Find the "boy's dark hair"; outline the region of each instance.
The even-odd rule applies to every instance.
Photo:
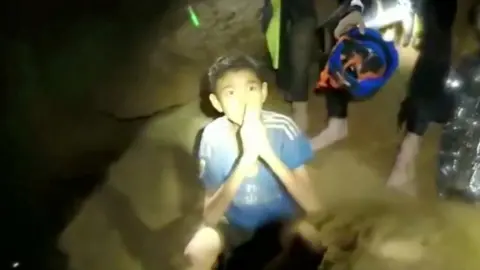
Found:
[[[260,63],[253,58],[247,55],[241,54],[237,54],[235,55],[231,55],[219,57],[210,67],[207,74],[208,78],[208,85],[207,89],[211,94],[215,91],[218,80],[223,77],[226,73],[234,71],[245,70],[249,70],[255,73],[258,78],[263,81],[262,67]]]

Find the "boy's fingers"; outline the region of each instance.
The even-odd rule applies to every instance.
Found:
[[[261,102],[257,102],[255,101],[253,102],[249,102],[246,106],[246,114],[247,114],[252,117],[259,117],[261,112],[262,105]]]
[[[245,108],[244,119],[244,123],[245,121],[249,122],[251,121],[255,118],[256,112],[255,114],[255,109],[253,108],[251,104],[246,104]]]

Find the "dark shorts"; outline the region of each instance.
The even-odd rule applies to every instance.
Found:
[[[234,250],[249,242],[258,236],[261,236],[261,238],[281,239],[283,229],[290,224],[288,221],[282,221],[271,223],[260,228],[256,230],[252,230],[244,229],[240,227],[221,221],[217,227],[217,231],[221,234],[223,242],[224,248],[227,252],[233,251]]]
[[[307,102],[310,89],[309,86],[312,81],[309,75],[310,69],[314,63],[315,41],[316,19],[315,2],[311,0],[282,0],[282,10],[287,12],[282,12],[280,43],[280,65],[276,73],[277,84],[279,88],[283,90],[285,100],[291,102]]]
[[[418,58],[413,70],[407,87],[408,93],[401,105],[398,117],[399,124],[405,123],[407,132],[417,134],[415,135],[423,136],[427,130],[430,123],[435,123],[444,124],[449,120],[452,114],[455,103],[454,96],[446,91],[445,84],[450,68],[450,61],[444,57],[436,57],[429,52],[424,52]],[[443,48],[437,52],[441,55],[450,56],[448,48]]]
[[[247,231],[223,223],[220,229],[227,239],[231,240],[230,244],[237,247],[236,254],[225,261],[229,266],[221,265],[231,270],[264,269],[269,265],[268,269],[288,270],[295,269],[317,269],[323,261],[326,249],[318,250],[313,250],[309,244],[298,235],[292,235],[290,239],[286,250],[283,249],[280,240],[286,226],[290,226],[291,222],[288,221],[269,224],[255,232]],[[276,257],[283,251],[281,258]]]
[[[421,49],[411,74],[407,87],[407,96],[402,103],[400,109],[398,116],[398,120],[399,124],[405,124],[407,132],[423,136],[427,130],[430,123],[436,123],[443,124],[449,120],[453,112],[455,104],[455,100],[453,95],[447,91],[445,83],[451,68],[452,36],[449,30],[440,31],[437,27],[433,27],[442,20],[427,21],[426,24],[434,24],[425,29],[424,43]],[[450,12],[448,9],[444,11]]]
[[[224,246],[221,263],[223,267],[230,269],[238,269],[242,270],[249,269],[262,269],[282,251],[281,238],[284,228],[290,224],[289,222],[278,222],[269,224],[255,231],[242,229],[234,225],[223,222],[217,225],[217,231],[221,234]]]
[[[423,136],[427,130],[430,123],[444,124],[449,120],[453,112],[454,104],[454,98],[450,96],[444,96],[437,99],[427,100],[412,98],[407,98],[401,103],[400,110],[398,114],[398,121],[399,125],[405,124],[406,132],[417,134],[415,135]],[[330,91],[325,93],[326,104],[328,116],[329,117],[344,119],[348,117],[348,106],[350,102],[354,101],[348,92],[338,91]]]
[[[325,90],[325,97],[328,117],[340,118],[342,119],[347,117],[348,113],[348,104],[353,100],[351,95],[347,91],[339,90]]]
[[[430,123],[445,124],[451,117],[453,113],[455,102],[455,100],[453,96],[445,94],[435,98],[427,99],[412,97],[405,98],[400,107],[398,114],[398,124],[401,125],[405,124],[407,132],[417,134],[415,135],[423,136],[427,130]],[[340,91],[329,91],[325,93],[326,106],[329,119],[331,117],[343,119],[348,117],[348,107],[349,103],[355,101],[348,92]]]
[[[407,132],[417,134],[415,135],[423,136],[427,130],[430,123],[445,124],[451,117],[453,113],[455,101],[453,96],[445,94],[431,99],[427,99],[412,97],[408,97],[402,102],[398,116],[398,121],[400,125],[405,124]]]
[[[225,257],[222,266],[232,270],[263,269],[272,262],[274,263],[273,269],[283,270],[300,269],[317,269],[323,260],[324,256],[326,250],[314,251],[309,244],[297,235],[292,235],[289,242],[286,250],[284,250],[281,244],[281,239],[285,228],[293,224],[287,221],[269,224],[261,228],[254,232],[240,229],[240,228],[223,223],[218,227],[219,231],[223,234],[225,243],[229,245],[226,249],[235,249],[233,254],[228,254],[229,257]],[[282,253],[281,260],[277,260],[278,256],[283,250],[287,253]]]

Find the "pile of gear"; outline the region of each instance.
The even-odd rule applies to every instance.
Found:
[[[439,155],[439,174],[437,180],[437,186],[440,196],[448,198],[458,198],[464,201],[472,202],[476,203],[480,202],[480,49],[473,53],[465,56],[461,60],[457,68],[451,71],[449,76],[446,81],[446,87],[451,94],[455,96],[456,104],[455,110],[453,115],[449,122],[445,125],[442,134]],[[480,4],[472,8],[471,19],[471,23],[475,28],[478,36],[480,36]]]

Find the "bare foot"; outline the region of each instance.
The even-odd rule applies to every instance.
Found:
[[[307,102],[293,102],[292,105],[292,117],[295,122],[300,129],[305,132],[308,130],[308,113]]]
[[[312,147],[314,151],[318,151],[346,138],[348,134],[348,124],[346,119],[332,118],[328,121],[328,126],[318,135],[312,138],[311,141]]]
[[[394,189],[411,196],[417,196],[417,191],[416,186],[414,182],[414,176],[412,175],[412,171],[411,166],[396,166],[393,170],[387,182],[386,186]]]
[[[387,186],[394,188],[409,195],[416,196],[417,192],[416,186],[414,182],[415,168],[415,162],[420,146],[421,141],[421,137],[412,133],[408,133],[405,137],[403,141],[394,166],[391,174],[387,182]]]

